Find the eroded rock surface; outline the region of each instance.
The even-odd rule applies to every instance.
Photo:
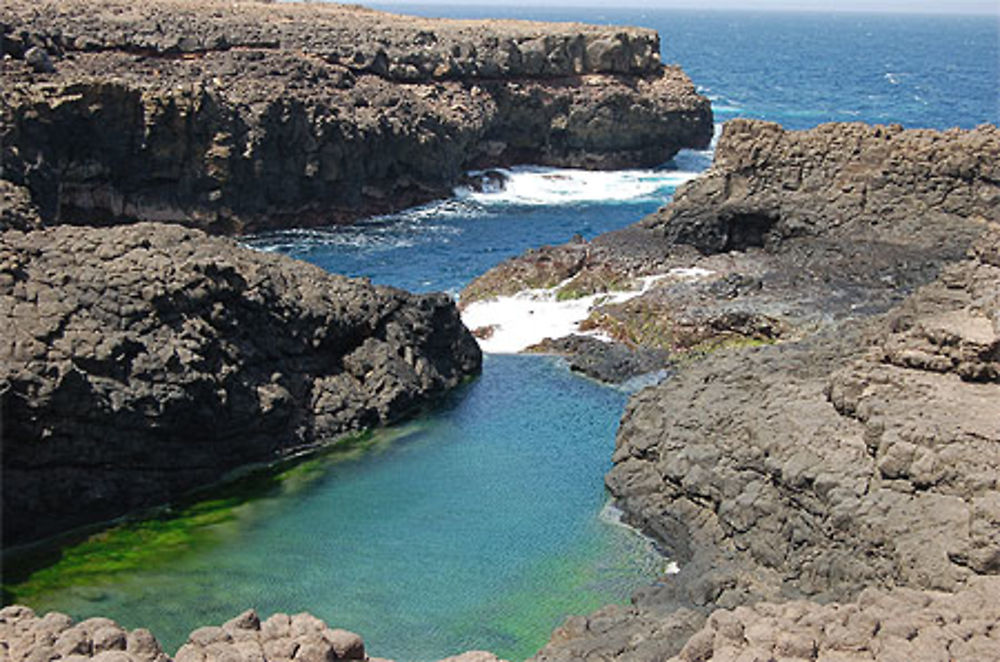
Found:
[[[179,222],[222,234],[339,221],[400,208],[449,194],[465,169],[527,162],[590,168],[656,165],[683,148],[708,144],[712,129],[710,104],[678,68],[660,65],[658,36],[652,30],[506,21],[447,21],[403,17],[342,5],[178,0],[37,2],[14,0],[0,8],[0,48],[14,59],[1,61],[4,177],[28,187],[46,222],[107,223],[134,219]],[[31,65],[28,55],[34,48],[51,56],[53,72]]]
[[[657,538],[681,565],[681,571],[636,594],[634,607],[605,632],[586,627],[561,640],[558,634],[537,659],[643,659],[649,647],[668,657],[686,647],[680,660],[733,659],[748,650],[765,655],[781,652],[785,635],[816,645],[791,657],[846,660],[893,659],[894,631],[878,639],[876,630],[851,634],[850,647],[830,631],[838,615],[865,612],[865,589],[900,587],[915,589],[863,616],[868,624],[916,619],[910,642],[919,636],[922,607],[956,605],[950,621],[925,623],[935,651],[947,646],[954,659],[974,660],[996,642],[987,640],[998,626],[997,614],[987,613],[968,637],[946,624],[979,617],[976,607],[964,597],[995,594],[1000,566],[1000,388],[995,365],[1000,352],[1000,227],[993,227],[974,245],[965,261],[945,267],[940,277],[885,315],[835,324],[800,341],[723,353],[686,366],[666,382],[633,396],[622,422],[608,485],[632,522]],[[690,618],[678,635],[677,614],[706,614],[718,607],[733,609],[749,633],[742,644],[731,628],[719,633],[721,615],[697,635],[698,617]],[[744,607],[762,601],[783,602],[789,598],[809,598],[815,602]],[[615,653],[599,655],[608,637],[623,643]],[[821,607],[827,601],[853,602],[858,604]],[[951,659],[935,652],[926,659]]]
[[[36,209],[31,200],[30,193],[26,188],[18,186],[9,181],[0,179],[0,231],[9,229],[28,230],[34,229],[41,226],[41,220]]]
[[[219,626],[204,626],[194,630],[172,658],[166,655],[151,632],[142,628],[129,631],[108,618],[92,618],[76,623],[66,614],[51,612],[39,617],[30,607],[12,605],[0,609],[0,651],[9,662],[61,661],[72,662],[331,662],[337,660],[370,660],[374,662],[392,662],[368,656],[364,640],[356,633],[328,626],[324,621],[309,613],[288,614],[276,613],[262,620],[252,608]],[[504,662],[492,654],[482,651],[470,651],[439,662]]]
[[[886,311],[918,287],[934,279],[941,265],[961,259],[970,244],[990,222],[1000,222],[1000,132],[993,126],[943,132],[848,124],[824,125],[808,131],[786,131],[772,123],[736,119],[724,125],[713,165],[704,175],[681,187],[672,203],[633,226],[585,241],[580,238],[560,246],[544,247],[505,262],[474,281],[462,293],[462,303],[532,288],[560,286],[560,294],[576,295],[633,288],[638,279],[659,274],[665,276],[638,298],[595,307],[583,328],[602,331],[630,347],[654,347],[682,355],[727,346],[795,338],[842,320]]]
[[[0,341],[3,429],[3,526],[6,545],[166,501],[194,487],[210,483],[237,466],[274,460],[284,454],[396,419],[478,371],[482,356],[446,294],[417,295],[329,274],[322,269],[281,256],[250,251],[229,240],[214,239],[197,230],[149,223],[106,229],[60,227],[24,233],[12,230],[0,234],[0,317],[6,325]]]
[[[640,297],[595,308],[583,328],[600,330],[631,347],[667,349],[678,368],[670,380],[632,396],[621,426],[608,485],[631,522],[656,538],[681,569],[636,593],[632,604],[569,620],[535,660],[750,659],[921,659],[913,642],[927,640],[927,659],[991,659],[998,616],[988,610],[981,625],[967,631],[958,623],[977,618],[977,600],[995,590],[1000,567],[1000,386],[997,361],[1000,354],[1000,179],[996,170],[1000,133],[995,127],[939,132],[848,124],[791,133],[769,123],[741,119],[725,125],[711,170],[679,189],[674,202],[629,229],[533,251],[509,261],[470,285],[462,301],[546,285],[578,294],[632,288],[641,277],[663,276]],[[860,623],[912,623],[901,645],[890,632],[858,629]],[[948,621],[925,622],[927,606],[955,611]],[[857,623],[837,619],[863,612]]]

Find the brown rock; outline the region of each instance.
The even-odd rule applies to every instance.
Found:
[[[682,147],[706,146],[713,132],[710,104],[679,69],[660,64],[658,35],[647,29],[508,21],[449,21],[403,17],[337,4],[197,2],[193,0],[145,0],[141,2],[78,0],[42,6],[28,0],[11,0],[0,9],[6,48],[14,58],[0,65],[4,91],[2,132],[4,177],[28,188],[46,222],[172,221],[222,234],[350,220],[449,195],[465,169],[527,162],[592,168],[655,165],[666,161]],[[22,60],[28,43],[42,44],[57,57],[57,71],[39,79]]]

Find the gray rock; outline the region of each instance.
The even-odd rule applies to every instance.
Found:
[[[174,498],[195,487],[212,483],[237,466],[274,461],[286,454],[399,419],[479,370],[481,354],[447,295],[415,295],[325,273],[322,269],[175,226],[143,224],[112,229],[56,228],[24,234],[13,230],[0,234],[0,314],[12,332],[0,338],[0,378],[10,385],[3,397],[3,523],[6,542],[23,541]]]
[[[126,650],[132,658],[141,662],[158,662],[165,656],[159,643],[148,629],[142,628],[138,628],[128,633],[126,644]]]
[[[44,48],[35,46],[28,49],[24,54],[24,60],[31,68],[36,73],[53,73],[55,69],[50,57]]]
[[[0,231],[11,229],[28,230],[40,227],[41,221],[37,209],[31,201],[30,192],[25,188],[0,178]]]
[[[89,656],[93,649],[93,644],[87,632],[78,625],[66,630],[60,634],[54,645],[55,650],[64,658],[76,654],[85,655]]]
[[[232,641],[232,636],[221,627],[215,626],[205,626],[192,631],[187,642],[203,648],[217,642],[228,643]]]
[[[323,631],[323,637],[333,648],[334,654],[337,659],[362,660],[366,658],[364,641],[361,636],[353,632],[341,629],[328,629]]]
[[[105,651],[118,650],[127,650],[127,634],[125,630],[118,626],[105,626],[94,631],[92,636],[93,642],[93,649],[95,654]]]

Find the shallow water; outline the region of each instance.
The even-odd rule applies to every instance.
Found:
[[[439,412],[401,428],[394,437],[346,455],[334,454],[311,465],[306,475],[235,508],[226,505],[226,516],[188,532],[185,544],[167,539],[167,555],[130,571],[86,578],[70,588],[33,596],[30,603],[38,609],[59,609],[77,616],[106,615],[132,627],[147,626],[173,650],[195,626],[224,621],[250,605],[264,614],[308,610],[332,624],[362,632],[373,654],[407,660],[430,660],[472,648],[488,648],[511,658],[525,658],[538,648],[566,614],[587,612],[609,602],[626,600],[632,591],[665,571],[666,564],[646,540],[600,514],[607,500],[601,477],[609,467],[616,425],[626,394],[572,375],[556,361],[534,357],[488,356],[482,378],[457,392]]]
[[[556,361],[536,357],[488,356],[482,378],[454,395],[440,411],[379,440],[309,463],[277,485],[258,490],[253,498],[209,504],[176,520],[149,523],[64,553],[64,560],[21,588],[39,609],[58,608],[77,616],[108,615],[132,627],[149,626],[172,650],[197,625],[223,621],[250,605],[262,612],[310,610],[331,623],[362,632],[373,654],[408,659],[434,659],[470,648],[485,648],[513,658],[524,657],[542,645],[563,616],[627,598],[632,589],[664,572],[665,564],[642,538],[600,516],[607,502],[601,479],[608,467],[625,394],[573,376]],[[679,62],[714,103],[717,119],[759,116],[799,129],[834,120],[897,122],[913,127],[968,127],[998,119],[998,35],[996,17],[831,16],[637,10],[493,7],[411,6],[406,10],[433,15],[500,16],[647,25],[661,30],[665,61]],[[344,228],[289,232],[250,239],[252,245],[310,260],[330,270],[419,291],[458,291],[470,280],[505,258],[529,248],[624,227],[665,203],[678,183],[709,165],[709,154],[688,152],[664,170],[601,174],[519,168],[507,192],[459,198]]]

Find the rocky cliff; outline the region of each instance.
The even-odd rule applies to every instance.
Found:
[[[666,275],[644,294],[619,304],[596,307],[586,325],[631,346],[665,348],[684,361],[670,380],[633,396],[622,421],[607,484],[631,522],[656,538],[681,569],[637,593],[629,607],[612,607],[567,621],[535,660],[635,660],[838,659],[984,659],[1000,658],[997,613],[985,608],[1000,576],[1000,367],[1000,171],[1000,131],[988,125],[972,131],[932,132],[860,125],[828,125],[798,133],[756,120],[727,123],[710,170],[678,191],[675,201],[633,227],[596,238],[531,252],[502,265],[466,290],[471,298],[560,283],[565,292],[625,288],[641,276]]]
[[[479,371],[481,356],[476,342],[461,323],[453,302],[445,295],[415,295],[338,276],[282,256],[258,253],[192,229],[149,223],[105,229],[61,227],[23,233],[12,229],[0,234],[0,316],[6,326],[0,341],[0,383],[3,442],[3,535],[7,545],[170,500],[188,490],[215,481],[235,467],[266,462],[345,434],[392,421]]]
[[[633,522],[657,537],[681,564],[681,571],[636,595],[635,606],[568,623],[539,656],[539,660],[598,659],[640,660],[679,654],[681,660],[731,660],[750,655],[843,660],[921,659],[983,660],[999,657],[998,614],[990,609],[1000,576],[1000,380],[997,375],[1000,358],[1000,226],[994,226],[960,263],[945,268],[941,276],[884,316],[839,324],[798,342],[716,354],[633,398],[622,421],[608,485]]]
[[[341,5],[178,0],[37,2],[15,0],[0,7],[0,55],[0,76],[5,90],[0,108],[3,178],[28,187],[46,223],[109,223],[135,219],[179,222],[220,234],[346,220],[448,195],[464,169],[526,162],[590,168],[654,165],[666,161],[681,148],[707,145],[712,131],[711,107],[679,69],[660,65],[658,36],[651,30],[505,21],[478,22],[415,19]]]

